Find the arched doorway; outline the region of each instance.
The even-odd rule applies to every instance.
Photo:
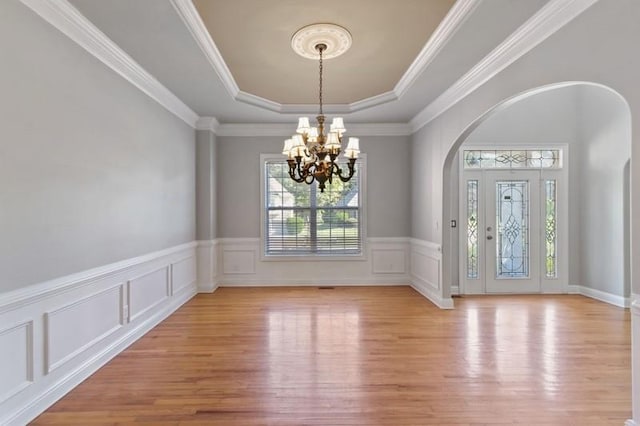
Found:
[[[629,107],[620,95],[608,87],[588,82],[564,82],[533,89],[519,94],[496,105],[470,124],[458,138],[448,153],[444,166],[443,185],[443,220],[455,219],[464,226],[444,227],[442,244],[444,297],[466,290],[459,285],[463,281],[469,248],[463,246],[465,239],[458,231],[466,231],[464,221],[468,219],[459,214],[463,181],[459,182],[461,164],[460,157],[467,147],[477,153],[480,147],[489,148],[497,146],[504,151],[508,148],[523,151],[525,147],[533,149],[551,144],[564,150],[567,178],[558,189],[568,192],[564,206],[559,206],[557,219],[558,253],[566,257],[556,259],[558,263],[553,276],[541,292],[578,292],[616,304],[628,306],[630,290],[629,239],[629,164],[631,141],[631,121]],[[495,236],[485,230],[491,226],[479,230],[479,244]],[[544,274],[544,253],[541,258],[532,262]],[[484,284],[471,291],[484,293]],[[487,245],[486,252],[496,248]],[[476,259],[482,263],[491,265],[483,259]],[[563,243],[568,249],[560,250]],[[541,243],[540,254],[545,250]]]

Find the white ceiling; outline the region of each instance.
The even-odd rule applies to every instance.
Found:
[[[208,2],[206,15],[215,14],[216,6],[220,7],[222,18],[229,19],[229,24],[214,28],[216,19],[208,21],[214,49],[218,49],[229,72],[225,74],[213,65],[179,12],[179,5],[197,8],[188,0],[68,0],[89,20],[198,115],[216,117],[220,123],[257,123],[288,122],[300,112],[314,112],[316,105],[296,105],[315,101],[317,94],[317,63],[297,57],[291,50],[291,61],[298,61],[302,70],[314,83],[307,87],[307,83],[288,86],[286,95],[278,96],[278,91],[293,78],[287,71],[293,66],[288,60],[272,61],[255,53],[263,48],[260,41],[268,39],[271,44],[279,36],[289,49],[290,37],[298,28],[298,23],[314,23],[313,13],[318,13],[317,3],[306,0],[245,0],[239,1],[197,0],[198,5]],[[413,56],[419,44],[430,45],[424,38],[434,30],[428,25],[418,31],[414,27],[429,20],[424,16],[401,25],[406,29],[399,29],[397,21],[407,18],[390,17],[388,26],[380,18],[380,10],[363,4],[376,5],[387,12],[404,4],[412,14],[427,13],[418,3],[430,3],[426,0],[357,0],[363,2],[358,13],[351,13],[347,24],[339,6],[350,2],[335,1],[323,12],[322,19],[348,26],[353,33],[354,43],[349,53],[357,60],[338,70],[340,57],[327,62],[328,73],[335,73],[326,82],[326,97],[333,96],[342,102],[328,100],[327,113],[340,112],[352,122],[392,122],[407,123],[479,62],[544,5],[549,0],[459,0],[453,7],[470,4],[469,13],[454,32],[449,34],[443,46],[430,59],[427,66],[407,72],[413,59],[407,61],[407,51]],[[392,39],[392,46],[411,44],[402,54],[382,54],[369,46],[368,51],[357,41],[360,34],[353,28],[362,28],[375,20],[376,24],[362,34],[375,40]],[[263,8],[249,6],[249,1],[284,5],[286,12],[266,13]],[[248,48],[251,60],[243,61],[232,55],[237,42],[237,52],[245,53]],[[381,67],[373,73],[365,64],[372,59]],[[261,78],[260,67],[269,68],[269,78]],[[239,25],[246,38],[240,43],[237,39]],[[370,97],[356,108],[353,102],[363,97]],[[447,4],[437,0],[441,11]],[[399,81],[405,90],[397,90]],[[338,96],[336,89],[345,93]]]

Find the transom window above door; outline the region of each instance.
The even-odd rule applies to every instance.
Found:
[[[463,157],[464,169],[557,169],[562,168],[562,150],[486,150],[464,150]]]

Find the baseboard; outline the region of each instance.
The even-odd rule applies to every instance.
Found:
[[[4,295],[0,299],[0,353],[0,424],[26,424],[181,306],[197,293],[196,266],[196,244],[190,243],[50,281]],[[82,328],[73,326],[82,323]]]
[[[404,286],[409,285],[409,277],[399,279],[368,279],[364,280],[360,279],[277,279],[273,280],[269,279],[254,278],[240,279],[225,279],[219,283],[219,287],[303,287],[326,286]]]
[[[631,297],[624,297],[620,296],[583,286],[577,285],[568,285],[568,294],[578,294],[594,299],[616,306],[624,308],[629,308],[631,305]]]
[[[460,290],[459,286],[452,286],[451,289],[451,295],[460,295]]]
[[[411,285],[412,288],[422,295],[428,299],[440,309],[453,309],[454,307],[453,298],[444,298],[440,295],[438,290],[429,285],[429,284],[418,279],[414,279]]]
[[[173,313],[181,306],[197,294],[195,284],[183,289],[181,296],[173,300],[166,306],[111,344],[59,380],[45,391],[41,396],[6,420],[6,424],[24,424],[28,423],[85,380],[103,366]]]

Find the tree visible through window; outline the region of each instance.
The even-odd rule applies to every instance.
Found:
[[[289,177],[287,162],[280,160],[268,160],[265,164],[266,223],[265,242],[267,255],[290,255],[311,254],[332,255],[361,254],[360,197],[360,174],[357,168],[355,176],[348,182],[344,183],[336,178],[322,194],[317,188],[317,182],[310,185],[295,182]]]

